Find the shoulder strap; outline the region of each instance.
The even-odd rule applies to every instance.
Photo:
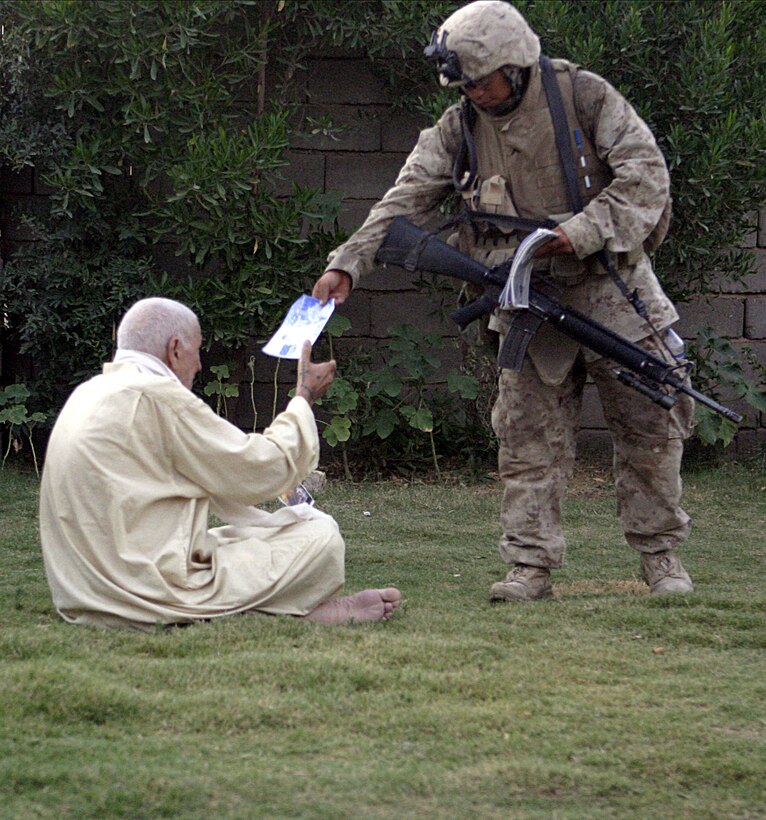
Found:
[[[553,65],[548,57],[541,55],[540,62],[542,83],[545,91],[553,123],[555,139],[565,179],[570,206],[573,213],[579,213],[583,208],[579,187],[575,160],[572,149],[569,134],[569,127],[559,85]]]
[[[472,132],[476,119],[476,113],[468,99],[464,98],[459,114],[462,137],[462,141],[453,166],[453,184],[458,193],[466,190],[472,186],[478,173],[478,162]]]
[[[574,214],[584,210],[578,182],[577,169],[569,134],[569,126],[555,70],[549,58],[542,54],[540,58],[541,78],[546,95],[553,123],[555,139],[564,176],[571,210]],[[640,317],[649,322],[649,316],[645,305],[638,295],[637,290],[630,292],[627,286],[615,269],[605,248],[595,254],[620,291],[631,304]]]

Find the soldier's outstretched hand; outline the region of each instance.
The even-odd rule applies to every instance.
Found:
[[[312,297],[318,299],[323,306],[331,297],[335,299],[336,304],[341,304],[346,301],[350,293],[352,281],[350,275],[344,271],[336,269],[330,269],[323,274],[316,282],[312,292]]]

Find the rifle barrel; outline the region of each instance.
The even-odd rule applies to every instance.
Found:
[[[711,398],[678,380],[672,379],[668,379],[666,383],[675,389],[688,395],[696,401],[704,405],[723,416],[729,420],[737,424],[741,423],[743,419],[742,415],[723,405]]]

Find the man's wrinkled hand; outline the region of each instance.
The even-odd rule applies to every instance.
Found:
[[[341,304],[346,301],[350,293],[352,283],[351,276],[344,271],[337,269],[330,269],[323,274],[317,281],[314,286],[312,293],[313,297],[319,300],[321,305],[326,304],[329,299],[334,298],[337,305]]]
[[[538,258],[544,258],[557,255],[570,254],[576,253],[568,237],[561,227],[559,226],[554,229],[557,236],[543,245],[535,252],[534,256]]]
[[[312,344],[307,340],[303,345],[298,365],[298,372],[296,388],[296,396],[300,396],[311,404],[323,396],[333,381],[336,370],[336,363],[334,359],[327,362],[315,363],[311,361]]]

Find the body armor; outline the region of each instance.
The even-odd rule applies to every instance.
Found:
[[[573,215],[568,206],[568,195],[547,98],[542,85],[540,69],[537,65],[532,68],[527,91],[520,105],[507,116],[496,117],[478,108],[472,133],[478,162],[478,173],[472,187],[460,193],[468,210],[563,223]],[[588,313],[594,286],[604,291],[605,314],[598,319],[611,327],[615,314],[620,315],[622,328],[631,324],[630,335],[637,340],[651,333],[644,320],[635,314],[595,256],[580,260],[571,254],[542,260],[534,266],[537,283],[550,281],[561,301]],[[553,60],[553,64],[567,117],[574,154],[577,158],[578,186],[584,207],[608,186],[612,178],[611,171],[598,157],[592,141],[593,123],[581,121],[575,98],[575,86],[578,67],[564,60]],[[460,249],[489,267],[511,258],[519,242],[516,234],[496,224],[478,222],[462,226],[451,241]],[[579,350],[578,344],[546,326],[538,331],[529,348],[529,355],[544,382],[556,385],[566,376]],[[611,255],[614,267],[625,272],[646,258],[641,245],[631,250]],[[498,310],[489,320],[489,329],[503,334],[508,326],[509,312]],[[658,326],[665,326],[675,318],[662,315]]]

